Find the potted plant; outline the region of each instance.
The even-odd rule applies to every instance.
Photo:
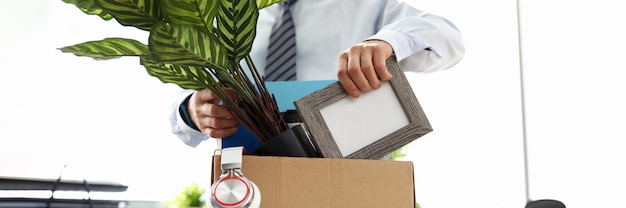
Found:
[[[60,48],[62,52],[104,60],[128,56],[138,57],[142,66],[147,70],[148,74],[157,78],[164,83],[173,83],[185,89],[209,89],[215,92],[222,100],[224,106],[229,109],[252,134],[263,144],[290,128],[283,117],[284,112],[280,112],[274,96],[268,92],[264,82],[264,77],[259,74],[249,54],[255,36],[259,10],[282,0],[62,0],[66,3],[73,4],[86,14],[99,16],[104,20],[115,20],[122,25],[149,32],[148,44],[132,39],[116,37],[86,42]],[[247,65],[248,70],[244,70],[243,64]]]
[[[194,182],[195,183],[190,184],[183,189],[173,200],[167,202],[168,205],[173,208],[202,208],[206,207],[206,203],[202,196],[205,192],[205,188],[201,188],[199,184]]]

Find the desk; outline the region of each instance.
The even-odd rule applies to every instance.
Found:
[[[0,177],[0,190],[52,190],[56,184],[56,190],[63,191],[85,191],[85,185],[84,181],[80,180],[69,180],[61,179],[57,184],[57,179],[24,178],[16,177]],[[117,183],[107,182],[91,182],[87,181],[87,185],[90,191],[115,192],[123,192],[127,190],[128,186]]]
[[[9,177],[0,177],[0,190],[11,191],[74,191],[97,192],[123,192],[127,190],[128,186],[117,183],[109,182],[92,182],[80,180],[75,180],[31,178]],[[84,198],[74,199],[44,198],[23,197],[0,197],[0,208],[7,207],[17,207],[40,208],[38,207],[61,208],[83,208],[87,207],[96,208],[119,208],[121,203],[127,204],[127,201],[113,200],[105,200],[83,199]]]

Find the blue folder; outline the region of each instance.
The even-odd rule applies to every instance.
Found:
[[[337,81],[335,80],[322,80],[318,81],[289,81],[265,82],[269,92],[275,95],[279,110],[282,112],[289,110],[295,110],[294,100],[295,101]],[[251,153],[259,147],[260,143],[249,130],[240,124],[238,127],[238,131],[233,135],[222,139],[222,148],[239,146],[243,146],[246,153]]]

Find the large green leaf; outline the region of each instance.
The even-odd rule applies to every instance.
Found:
[[[269,6],[273,4],[278,3],[284,0],[255,0],[257,1],[257,5],[258,9],[261,9]]]
[[[166,21],[172,24],[178,24],[185,25],[187,24],[206,28],[207,30],[212,32],[214,27],[214,19],[217,14],[217,10],[219,5],[219,1],[213,0],[162,0],[162,7],[165,18]]]
[[[152,56],[157,60],[164,63],[172,64],[200,66],[222,70],[227,70],[228,62],[224,48],[214,35],[201,28],[189,25],[179,25],[159,23],[152,29],[149,39],[149,46]]]
[[[150,30],[151,26],[163,20],[163,13],[162,15],[160,0],[94,0],[100,7],[110,14],[122,25],[127,26],[132,26],[144,30]]]
[[[104,60],[118,58],[122,56],[146,56],[150,54],[148,46],[138,41],[132,39],[120,38],[107,38],[102,40],[96,41],[90,41],[70,46],[68,46],[58,49],[63,52],[68,53],[72,53],[78,56],[85,56],[93,58],[97,60]]]
[[[69,4],[73,4],[83,12],[86,14],[91,15],[96,15],[107,21],[112,19],[113,17],[112,15],[105,11],[92,0],[64,0],[62,1]]]
[[[165,64],[158,62],[147,56],[143,56],[140,63],[144,66],[148,73],[150,75],[157,78],[164,83],[173,83],[184,89],[191,89],[198,90],[208,88],[217,85],[217,81],[213,79],[210,73],[205,70],[204,68],[196,66],[189,66],[170,64]]]
[[[217,24],[219,39],[227,49],[229,58],[232,62],[237,62],[245,57],[250,52],[256,33],[256,28],[259,12],[257,8],[256,0],[222,0],[220,3],[220,7],[217,18]]]

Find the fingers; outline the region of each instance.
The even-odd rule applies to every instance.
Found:
[[[195,100],[200,103],[208,102],[215,103],[219,102],[221,100],[217,94],[208,89],[204,89],[199,91],[198,91],[193,95],[192,95],[192,99],[194,99],[194,97],[193,96],[195,96]]]
[[[391,55],[393,51],[390,45],[383,41],[368,41],[353,46],[344,52],[340,54],[338,66],[338,79],[344,88],[351,96],[356,98],[359,97],[362,92],[367,92],[375,89],[380,88],[381,84],[380,80],[389,80],[393,77],[388,71],[386,67],[386,61]]]
[[[199,121],[197,124],[199,129],[205,134],[213,138],[222,138],[230,136],[236,133],[238,121],[233,118],[228,118],[210,117],[206,116],[199,119]]]
[[[361,93],[360,90],[354,82],[351,77],[348,73],[348,54],[349,53],[345,52],[340,55],[339,60],[338,69],[339,67],[338,74],[338,79],[340,83],[343,87],[352,97],[357,98],[359,97]]]
[[[360,88],[361,90],[365,92],[369,91],[373,89],[377,89],[379,88],[381,84],[379,79],[377,73],[380,69],[376,69],[374,65],[374,61],[373,58],[375,51],[365,51],[365,52],[361,54],[360,60],[361,64],[361,68],[360,71],[364,74],[366,79],[364,83],[364,88]],[[353,70],[357,71],[360,69],[355,69]]]
[[[208,89],[204,89],[193,94],[189,101],[189,115],[196,126],[205,134],[214,138],[221,138],[229,136],[235,133],[237,130],[238,121],[230,112],[227,108],[219,105],[220,98],[215,93]]]
[[[382,49],[380,50],[376,50],[374,54],[372,56],[373,66],[379,79],[382,80],[391,80],[392,76],[390,72],[388,71],[386,63],[387,59],[392,55],[390,54],[386,54]]]
[[[234,118],[234,117],[229,110],[225,107],[216,103],[208,102],[203,102],[205,103],[201,103],[201,105],[194,110],[196,110],[198,115],[202,116],[206,116],[220,118]]]

